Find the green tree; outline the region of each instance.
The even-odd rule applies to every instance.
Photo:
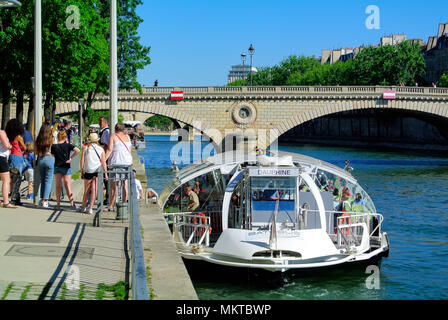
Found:
[[[0,82],[2,101],[2,128],[10,117],[10,108],[9,103],[15,94],[17,101],[16,117],[23,121],[23,102],[26,95],[30,96],[32,92],[31,81],[33,65],[33,49],[32,40],[34,25],[32,12],[33,4],[31,1],[23,3],[20,8],[0,9]]]
[[[361,85],[398,85],[402,82],[408,85],[413,85],[417,79],[425,74],[426,66],[424,58],[420,52],[420,48],[417,43],[413,45],[408,41],[404,41],[397,45],[386,45],[377,47],[371,47],[363,48],[354,60],[353,76],[354,84]]]
[[[142,89],[137,80],[137,71],[150,64],[151,61],[149,57],[150,47],[146,47],[141,44],[138,34],[138,29],[143,20],[136,14],[136,8],[143,3],[141,0],[119,0],[118,4],[117,23],[117,44],[118,50],[117,55],[118,83],[119,89],[123,89],[127,90],[136,89],[142,94]],[[96,86],[87,93],[86,108],[90,107],[98,94],[107,94],[109,90],[109,68],[103,72],[96,75]],[[93,4],[101,18],[110,21],[110,0],[103,1],[93,0]],[[108,43],[110,34],[108,29],[103,35]],[[84,121],[87,121],[88,114],[87,110],[83,110],[83,115]],[[109,64],[109,59],[106,63]]]
[[[285,85],[288,79],[292,74],[297,73],[302,74],[307,72],[315,67],[320,64],[315,58],[310,57],[291,55],[280,62],[280,64],[273,67],[269,67],[261,68],[257,74],[253,75],[253,85]]]
[[[145,126],[154,128],[163,129],[168,129],[172,123],[173,123],[171,119],[163,116],[157,115],[153,115],[155,116],[150,117],[144,121]]]
[[[441,87],[448,87],[448,74],[446,73],[444,73],[441,77],[439,81],[437,83],[438,86]]]
[[[45,94],[45,117],[52,120],[55,113],[56,100],[76,101],[97,86],[98,76],[108,72],[108,43],[104,36],[108,29],[108,21],[99,15],[93,1],[73,0],[69,4],[78,8],[80,21],[79,26],[74,28],[69,28],[66,22],[69,17],[66,1],[58,0],[46,1],[43,12],[44,25],[42,35],[44,61],[43,66],[43,87]]]

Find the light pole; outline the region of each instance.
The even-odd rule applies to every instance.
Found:
[[[42,36],[41,13],[41,0],[35,0],[35,26],[34,49],[35,53],[34,60],[34,75],[33,79],[34,99],[34,139],[37,139],[42,123],[42,55]],[[39,184],[38,180],[40,180],[35,174],[34,185],[34,194],[33,203],[36,205],[39,201],[39,191],[38,193]]]
[[[35,46],[34,67],[34,76],[33,80],[34,84],[34,134],[35,140],[39,133],[40,128],[42,124],[42,40],[41,17],[41,0],[36,0],[35,5],[35,40],[34,48]]]
[[[83,112],[84,102],[84,98],[79,98],[79,119],[78,126],[79,144],[81,149],[83,145],[83,140],[82,142],[83,136],[83,124],[82,126],[83,118]]]
[[[252,57],[254,53],[254,48],[252,44],[251,44],[248,50],[250,55],[250,85],[252,86],[253,82],[252,84]]]
[[[244,53],[241,54],[242,62],[242,76],[243,83],[244,85],[245,76],[244,78],[245,72],[245,66],[246,54]]]
[[[111,123],[110,130],[111,134],[114,133],[115,126],[118,121],[118,94],[117,71],[117,0],[111,0],[110,11],[110,70],[110,119]]]

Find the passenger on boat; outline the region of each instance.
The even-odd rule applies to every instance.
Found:
[[[188,199],[187,211],[192,212],[198,208],[199,206],[199,199],[196,193],[194,192],[193,192],[191,184],[186,187],[186,192]]]
[[[333,185],[333,180],[329,180],[328,184],[325,188],[326,191],[332,192],[335,188],[334,183]]]
[[[351,211],[351,205],[349,199],[349,194],[347,190],[343,190],[340,200],[338,209],[336,210],[339,211]]]
[[[353,167],[350,166],[350,162],[351,161],[347,160],[346,159],[345,164],[344,170],[348,171],[349,173],[353,172],[354,168],[353,170]]]
[[[258,200],[258,195],[257,191],[254,191],[253,194],[253,200]]]
[[[231,200],[231,201],[233,205],[238,207],[240,204],[240,203],[238,195],[234,194],[233,193]]]
[[[359,193],[357,193],[355,197],[355,200],[351,203],[351,207],[353,212],[362,212],[366,211],[366,209],[364,199],[362,199],[362,195]]]
[[[340,189],[336,188],[333,191],[333,199],[334,209],[338,209],[337,208],[339,204],[340,199],[339,190]]]
[[[196,181],[194,185],[193,191],[198,195],[199,195],[200,191],[200,182],[198,181]]]

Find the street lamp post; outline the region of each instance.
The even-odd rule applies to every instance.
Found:
[[[118,94],[117,71],[117,0],[111,0],[110,11],[110,17],[111,15],[110,24],[110,122],[111,120],[110,132],[113,133],[116,125],[118,121]]]
[[[79,144],[81,148],[83,145],[83,123],[83,112],[84,102],[84,98],[80,98],[79,101],[79,115],[78,128]]]
[[[245,66],[246,54],[244,53],[241,54],[242,62],[242,76],[243,83],[244,85],[245,76],[244,78],[245,72]]]
[[[254,48],[252,44],[251,44],[248,50],[250,55],[250,83],[251,87],[253,85],[252,80],[252,57],[254,53]]]
[[[42,55],[42,40],[41,17],[41,0],[35,0],[35,30],[34,47],[35,51],[34,62],[34,76],[33,80],[34,88],[34,139],[37,139],[42,123]],[[35,177],[34,192],[35,195],[33,201],[35,205],[39,202],[37,177]]]

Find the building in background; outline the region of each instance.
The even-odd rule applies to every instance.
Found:
[[[236,65],[232,66],[230,72],[229,70],[228,79],[228,83],[230,83],[236,80],[240,79],[242,80],[247,79],[250,73],[251,67],[248,65],[244,65],[244,67],[241,63],[241,65]],[[256,74],[258,71],[257,67],[252,66],[252,75]]]
[[[427,72],[425,76],[425,81],[429,83],[433,82],[437,82],[444,73],[448,73],[448,22],[446,23],[440,23],[437,36],[431,36],[428,38],[428,42],[424,48],[423,52],[425,56],[426,66]]]
[[[408,41],[412,44],[419,44],[421,51],[425,58],[427,71],[424,79],[429,85],[433,82],[436,83],[444,73],[448,73],[448,22],[446,23],[440,23],[438,27],[438,31],[437,35],[429,37],[427,44],[421,39],[415,38],[407,40],[406,34],[394,34],[381,37],[379,45],[396,45],[404,41]],[[346,61],[350,59],[354,59],[364,46],[361,46],[357,48],[343,48],[331,50],[322,50],[322,54],[319,61],[323,64],[333,64],[339,61]]]
[[[406,40],[406,35],[404,34],[394,34],[390,35],[381,37],[380,41],[380,45],[396,45]]]

